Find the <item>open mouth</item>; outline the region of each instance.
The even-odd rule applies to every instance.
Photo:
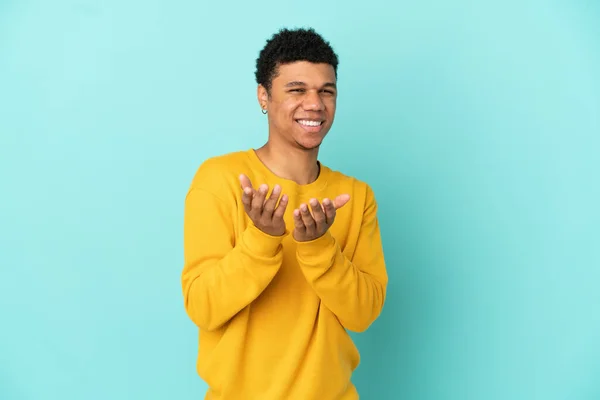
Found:
[[[324,121],[320,120],[313,120],[301,119],[296,121],[302,126],[311,127],[318,127],[322,125]]]
[[[324,122],[323,120],[300,119],[295,121],[307,132],[312,133],[316,133],[320,132],[323,126]]]

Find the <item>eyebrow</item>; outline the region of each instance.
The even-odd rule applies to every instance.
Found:
[[[304,86],[307,86],[306,83],[305,83],[301,81],[292,81],[285,84],[285,87]],[[331,82],[328,82],[324,84],[323,87],[328,87],[332,88],[337,89],[337,87],[335,83]]]

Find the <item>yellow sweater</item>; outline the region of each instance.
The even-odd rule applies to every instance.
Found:
[[[359,363],[359,354],[347,331],[364,331],[380,315],[386,294],[387,276],[376,211],[377,207],[373,192],[367,184],[322,166],[318,180],[305,186],[275,176],[251,149],[211,158],[202,164],[195,175],[185,201],[184,234],[184,267],[181,275],[185,310],[199,329],[198,374],[210,386],[205,399],[234,400],[345,400],[359,398],[350,376]],[[271,189],[279,183],[289,198],[285,219],[288,232],[282,237],[269,236],[256,228],[246,214],[241,199],[242,192],[238,178],[241,173],[247,174],[255,188],[264,183]],[[351,194],[350,202],[338,210],[333,226],[325,235],[311,242],[296,242],[293,237],[293,210],[312,198],[334,198],[343,193]]]

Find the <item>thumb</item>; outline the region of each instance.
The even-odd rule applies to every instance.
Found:
[[[334,201],[334,205],[336,209],[338,209],[342,207],[346,204],[347,204],[350,199],[350,195],[346,194],[342,194],[342,195],[337,196]]]

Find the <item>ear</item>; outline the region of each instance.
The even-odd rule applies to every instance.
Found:
[[[265,110],[267,109],[268,99],[268,93],[265,87],[264,86],[259,84],[257,90],[257,96],[259,105],[261,109]]]

